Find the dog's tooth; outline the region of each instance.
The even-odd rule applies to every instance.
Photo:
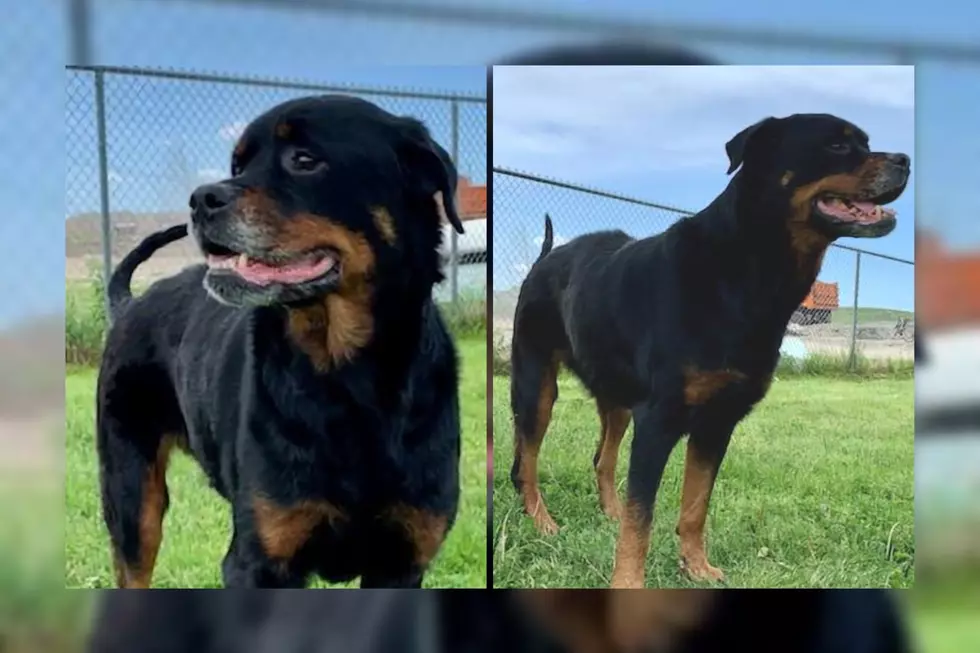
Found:
[[[235,264],[240,267],[246,267],[248,264],[248,258],[246,254],[242,253],[239,256]]]

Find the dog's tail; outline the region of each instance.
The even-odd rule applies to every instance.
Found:
[[[111,317],[115,318],[132,298],[131,283],[133,275],[137,267],[159,249],[186,236],[188,232],[187,224],[179,224],[154,233],[145,238],[138,246],[128,253],[112,273],[107,287]]]
[[[550,216],[546,212],[545,219],[545,231],[541,251],[536,262],[544,258],[553,248],[553,228]]]

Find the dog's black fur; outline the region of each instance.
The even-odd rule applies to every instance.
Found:
[[[315,594],[279,591],[220,593],[201,591],[166,592],[131,595],[115,592],[102,598],[86,650],[91,653],[277,653],[492,653],[577,653],[526,612],[512,590],[442,591],[411,595],[395,591],[378,590],[354,595],[345,591]],[[736,650],[763,653],[907,653],[910,649],[902,614],[888,590],[804,590],[766,591],[719,591],[717,601],[701,622],[666,653],[729,653]]]
[[[430,294],[441,276],[438,250],[444,218],[462,232],[454,206],[456,171],[448,156],[417,120],[392,115],[362,99],[335,95],[291,100],[259,116],[245,131],[234,152],[231,179],[199,188],[192,197],[191,231],[210,261],[154,283],[142,296],[132,299],[129,288],[134,269],[157,249],[188,234],[184,224],[150,236],[119,264],[109,286],[113,317],[98,381],[97,436],[104,512],[120,587],[148,587],[169,499],[164,476],[170,446],[177,445],[197,459],[216,490],[232,504],[233,536],[221,569],[227,587],[301,587],[315,574],[334,583],[360,577],[361,587],[420,587],[425,568],[454,522],[458,503],[460,438],[455,348]],[[270,283],[251,281],[221,262],[241,253],[272,267],[311,253],[311,260],[337,262],[319,277],[297,281],[277,276]]]
[[[815,281],[826,247],[839,236],[882,237],[895,227],[893,215],[864,223],[834,217],[816,200],[832,195],[881,205],[895,200],[905,188],[910,169],[907,155],[869,152],[866,133],[838,117],[822,114],[799,114],[780,119],[768,118],[743,130],[726,145],[731,173],[740,168],[723,192],[700,213],[681,219],[660,235],[636,240],[620,230],[588,234],[552,250],[551,223],[546,217],[545,244],[520,290],[513,336],[511,397],[517,448],[511,476],[539,530],[549,534],[558,529],[545,508],[537,484],[536,458],[557,394],[556,374],[560,363],[571,369],[596,398],[604,430],[594,459],[603,507],[610,516],[622,518],[613,586],[641,585],[654,500],[668,455],[684,433],[690,434],[683,504],[679,525],[683,563],[693,578],[720,580],[723,573],[708,564],[703,547],[703,526],[711,489],[734,427],[767,392],[787,323]],[[629,467],[626,510],[619,505],[613,479],[618,446],[631,418],[636,426]]]
[[[632,41],[614,41],[598,41],[587,45],[571,44],[544,47],[523,52],[501,60],[495,65],[524,65],[547,66],[555,65],[576,66],[606,65],[610,66],[653,65],[715,65],[717,61],[700,53],[670,45]]]

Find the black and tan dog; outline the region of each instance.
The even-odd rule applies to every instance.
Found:
[[[624,592],[601,590],[483,590],[461,592],[444,590],[417,594],[390,590],[321,592],[260,591],[256,592],[219,592],[197,591],[143,593],[133,596],[117,592],[103,593],[86,649],[90,653],[403,653],[701,653],[744,651],[765,653],[907,653],[911,649],[897,592],[882,590],[652,590]]]
[[[430,294],[441,275],[439,251],[443,220],[463,231],[454,206],[457,171],[420,122],[391,114],[362,99],[337,95],[289,101],[268,111],[248,126],[234,150],[230,179],[198,188],[191,197],[191,231],[208,261],[157,282],[135,300],[128,289],[134,269],[160,247],[188,234],[184,224],[150,236],[121,263],[108,287],[114,320],[98,381],[97,435],[104,514],[120,587],[149,587],[162,535],[162,523],[169,501],[165,476],[169,454],[175,446],[195,456],[216,490],[232,504],[233,536],[221,569],[227,587],[301,587],[315,574],[334,583],[360,577],[361,587],[421,586],[423,574],[454,522],[458,503],[460,438],[456,351]]]
[[[816,279],[826,248],[839,237],[882,237],[895,228],[895,212],[881,207],[902,194],[911,170],[907,155],[870,151],[867,135],[857,126],[829,114],[799,114],[780,119],[767,118],[737,134],[726,146],[731,173],[740,168],[725,190],[704,211],[681,220],[659,235],[637,241],[620,231],[589,234],[553,249],[550,218],[541,254],[521,287],[513,332],[511,401],[515,424],[515,456],[511,477],[539,531],[548,535],[558,530],[539,492],[537,459],[557,394],[556,375],[561,364],[572,370],[596,399],[602,427],[594,461],[601,507],[609,517],[622,518],[612,581],[613,587],[642,587],[655,498],[669,454],[684,433],[689,434],[678,532],[682,567],[695,580],[722,580],[723,572],[708,563],[703,534],[711,492],[734,427],[767,392],[788,321]],[[636,430],[629,463],[626,507],[622,507],[615,491],[614,475],[619,445],[632,418]]]

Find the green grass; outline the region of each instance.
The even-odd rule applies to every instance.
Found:
[[[900,318],[914,319],[914,313],[910,311],[905,311],[892,309],[868,307],[866,308],[858,307],[858,326],[871,322],[895,322]],[[834,310],[831,317],[831,322],[835,324],[852,324],[854,311],[853,307],[841,307]]]
[[[871,358],[857,353],[852,362],[848,353],[837,354],[815,353],[800,361],[784,357],[780,361],[775,374],[780,377],[815,377],[849,379],[866,379],[903,378],[912,379],[914,375],[914,359],[893,359]]]
[[[101,353],[106,326],[103,285],[101,277],[94,274],[89,282],[66,281],[65,333],[66,363],[79,365],[96,363]]]
[[[917,581],[915,591],[908,596],[913,633],[923,653],[960,653],[964,651],[977,650],[980,639],[980,622],[976,617],[980,604],[980,571],[977,567],[950,562],[946,568],[938,575]]]
[[[913,379],[864,380],[779,376],[766,399],[737,428],[717,483],[707,524],[709,559],[727,573],[729,587],[911,587],[914,562],[913,499]],[[591,462],[600,430],[594,404],[575,380],[566,376],[559,380],[560,394],[539,460],[542,494],[561,531],[553,538],[539,535],[525,514],[509,479],[513,451],[508,379],[494,377],[494,508],[494,587],[606,587],[610,582],[617,526],[600,512]],[[691,587],[677,570],[678,545],[674,530],[678,514],[684,445],[674,450],[659,491],[646,579],[648,587]],[[617,475],[618,491],[623,498],[632,427],[621,449]]]
[[[940,609],[925,607],[917,609],[912,615],[913,635],[920,645],[922,653],[960,653],[971,650],[977,650],[980,639],[980,626],[977,619],[976,606],[971,608],[961,607],[948,607]]]
[[[87,628],[92,592],[64,592],[61,520],[60,484],[7,469],[3,469],[0,484],[0,650],[4,653],[33,653],[40,651],[63,653],[80,650],[79,641]]]
[[[784,377],[830,377],[846,379],[914,378],[914,359],[892,359],[870,358],[857,352],[852,362],[848,351],[838,354],[814,353],[801,362],[790,358],[781,358],[776,371],[777,375]],[[511,363],[510,354],[506,342],[494,341],[492,355],[492,372],[494,376],[508,377],[511,372]]]
[[[487,566],[486,522],[486,336],[460,340],[461,378],[460,399],[463,434],[462,457],[460,469],[462,492],[457,521],[425,579],[425,587],[485,587]],[[102,520],[98,486],[98,467],[94,439],[94,394],[96,374],[92,369],[72,368],[66,377],[66,401],[65,580],[68,587],[105,588],[114,586],[108,537]],[[220,565],[230,539],[230,514],[228,505],[208,485],[196,463],[182,453],[174,456],[168,475],[172,503],[164,524],[164,538],[154,577],[154,587],[177,588],[220,588]]]

